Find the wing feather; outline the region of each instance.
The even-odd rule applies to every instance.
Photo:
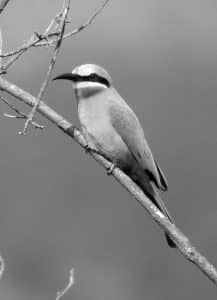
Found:
[[[152,174],[153,180],[156,183],[157,187],[163,190],[167,190],[167,182],[165,177],[159,166],[155,162],[150,148],[145,138],[143,130],[138,119],[133,111],[120,96],[118,103],[116,102],[110,101],[109,113],[111,122],[113,127],[118,133],[126,144],[129,150],[134,157],[141,166],[147,173]]]

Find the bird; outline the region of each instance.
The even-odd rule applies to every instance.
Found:
[[[82,132],[87,142],[88,148],[98,151],[112,162],[111,173],[114,167],[118,167],[126,174],[141,188],[144,193],[161,212],[173,223],[173,221],[160,195],[160,191],[167,191],[168,187],[167,179],[153,155],[144,134],[144,131],[138,118],[135,113],[127,103],[120,95],[114,86],[112,79],[108,72],[100,66],[93,64],[83,64],[73,69],[71,73],[65,73],[55,77],[54,80],[64,79],[71,81],[78,105],[78,116],[81,126]],[[170,247],[176,248],[176,244],[169,235],[165,232],[167,242]]]

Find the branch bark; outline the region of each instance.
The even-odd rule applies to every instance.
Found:
[[[0,100],[7,105],[10,109],[16,113],[16,115],[12,115],[5,113],[4,112],[4,116],[9,118],[16,119],[27,119],[28,117],[28,115],[21,111],[12,104],[7,100],[0,95]],[[32,120],[32,125],[37,129],[42,129],[40,130],[44,129],[44,126],[40,125],[37,123],[33,121]]]
[[[169,234],[177,245],[177,249],[182,253],[185,258],[197,266],[211,281],[217,285],[217,270],[191,243],[187,237],[182,233],[176,225],[172,224],[144,194],[140,188],[125,174],[119,168],[114,168],[112,174],[117,181],[128,191],[151,216],[160,227]],[[86,143],[85,139],[79,130],[60,115],[44,103],[41,100],[37,109],[39,113],[40,113],[49,120],[66,134],[72,138],[85,149],[86,147]],[[36,105],[39,101],[35,97],[14,84],[0,77],[0,90],[1,90],[13,96],[20,101],[32,107]],[[110,168],[112,164],[102,156],[100,154],[90,151],[89,154],[106,169]]]
[[[27,51],[32,48],[35,47],[42,47],[53,46],[56,42],[58,38],[59,33],[55,30],[52,33],[51,31],[53,23],[53,19],[43,34],[35,34],[31,36],[27,42],[26,42],[20,47],[16,49],[6,53],[1,53],[0,56],[1,58],[13,57],[2,67],[3,71],[7,71],[8,68],[22,55]],[[94,13],[90,15],[86,21],[74,29],[64,34],[63,39],[64,40],[70,38],[70,37],[79,33],[90,26],[108,3],[109,3],[110,0],[103,0],[100,6],[96,9]]]
[[[0,31],[0,71],[2,67],[2,60],[1,56],[3,47],[3,42],[1,28]]]
[[[1,4],[0,5],[0,15],[2,13],[6,6],[8,4],[10,0],[2,0]]]
[[[42,84],[39,92],[37,98],[37,103],[33,107],[29,114],[29,115],[25,123],[24,128],[22,132],[23,136],[26,133],[29,123],[32,123],[33,121],[34,116],[39,105],[41,100],[42,100],[49,83],[51,76],[53,70],[59,53],[63,38],[65,29],[66,22],[70,7],[70,4],[71,0],[67,0],[67,1],[64,0],[64,6],[59,25],[59,29],[60,29],[53,55],[47,72],[45,79]]]

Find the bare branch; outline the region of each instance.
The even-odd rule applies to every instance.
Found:
[[[108,3],[111,0],[104,0],[97,10],[81,25],[70,32],[64,35],[63,39],[66,39],[78,33],[87,27],[92,24],[95,19],[101,12]],[[48,45],[48,42],[41,42],[36,45],[37,46],[44,46]],[[53,36],[51,35],[56,35],[54,34],[51,34],[47,37],[51,38]]]
[[[161,213],[157,207],[147,198],[139,187],[124,173],[118,168],[114,168],[112,174],[117,181],[123,186],[152,217],[157,224],[165,231],[169,234],[176,244],[178,250],[182,253],[185,258],[197,266],[211,281],[217,285],[217,270],[191,243],[187,237],[182,233],[176,225],[171,223],[165,215]],[[43,102],[41,101],[38,107],[38,111],[66,134],[72,138],[85,149],[87,145],[84,137],[75,127]],[[36,105],[38,101],[35,97],[15,85],[0,77],[0,89],[15,97],[20,101],[32,107]],[[90,151],[89,154],[107,170],[112,167],[112,163],[110,162],[98,153]]]
[[[52,29],[56,30],[57,28],[56,29],[58,22],[59,24],[59,18],[61,17],[61,13],[58,14],[53,18],[48,26],[45,31],[43,35],[46,37],[51,31]]]
[[[13,63],[15,61],[28,50],[33,47],[53,46],[53,44],[57,41],[59,33],[55,31],[53,32],[49,32],[53,29],[54,30],[53,26],[51,25],[54,25],[56,20],[58,20],[56,16],[50,23],[48,27],[42,35],[37,35],[39,36],[33,37],[31,36],[27,43],[26,43],[17,49],[14,50],[7,53],[4,53],[0,55],[0,57],[5,58],[17,55],[15,59],[15,57],[8,61],[6,65],[2,68],[6,71]],[[104,0],[101,5],[97,9],[85,22],[70,32],[65,34],[62,39],[66,39],[80,32],[90,26],[96,18],[101,12],[108,3],[111,0]]]
[[[0,31],[0,72],[2,68],[2,60],[1,56],[3,48],[3,44],[2,35],[1,28]]]
[[[7,62],[6,64],[2,66],[1,71],[5,73],[6,73],[9,67],[23,54],[31,47],[37,42],[34,38],[34,35],[32,35],[28,41],[22,46],[22,49],[16,50],[15,50],[11,56],[12,56]],[[4,55],[0,56],[3,57],[4,57]]]
[[[5,269],[5,263],[3,258],[2,257],[1,255],[0,257],[0,279],[2,279]]]
[[[71,0],[66,0],[68,1],[64,1],[65,7],[63,11],[59,26],[60,27],[60,31],[56,44],[54,51],[54,53],[49,66],[47,74],[44,81],[41,86],[37,99],[38,99],[37,103],[32,109],[25,123],[24,128],[21,134],[25,134],[27,131],[28,126],[33,120],[36,111],[40,103],[40,102],[44,95],[46,89],[50,80],[52,72],[58,56],[62,42],[65,29],[66,21],[70,7],[70,4]]]
[[[18,109],[12,104],[7,100],[0,95],[0,100],[7,105],[10,109],[14,111],[17,115],[12,115],[4,113],[4,116],[9,118],[20,119],[27,119],[28,117],[29,116]],[[37,123],[33,121],[30,123],[37,129],[42,129],[40,130],[44,129],[44,126],[40,125]]]
[[[2,13],[6,6],[8,4],[10,0],[2,0],[1,4],[0,5],[0,15]]]
[[[57,292],[56,300],[59,300],[65,296],[67,292],[71,289],[74,284],[75,281],[74,276],[74,270],[73,267],[70,271],[68,284],[66,286],[62,291]]]
[[[4,54],[0,53],[0,58],[2,58],[11,57],[4,66],[0,69],[1,71],[1,73],[6,73],[9,67],[17,60],[27,51],[31,48],[33,47],[39,42],[43,40],[47,41],[47,46],[51,44],[49,43],[48,39],[48,35],[50,31],[50,30],[55,29],[57,24],[59,28],[59,23],[60,23],[59,19],[62,15],[62,11],[56,15],[51,21],[46,29],[42,35],[36,32],[32,35],[31,36],[28,41],[23,44],[22,46],[17,49],[16,49],[11,52]],[[57,39],[60,33],[58,31],[57,35]]]
[[[39,34],[35,32],[34,35],[31,36],[27,42],[26,42],[20,47],[10,52],[2,54],[0,54],[0,57],[3,58],[11,57],[18,54],[22,54],[26,51],[32,47],[34,47],[39,41],[46,40],[48,41],[48,36],[49,36],[47,31],[51,28],[51,24],[53,27],[53,23],[55,19],[51,19],[53,20],[51,21],[46,29],[44,34],[42,35]],[[6,64],[5,67],[6,70],[8,68],[8,64]],[[46,45],[47,47],[47,44]]]

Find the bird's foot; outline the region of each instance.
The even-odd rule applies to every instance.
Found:
[[[92,152],[98,154],[100,153],[95,149],[89,146],[88,143],[84,146],[84,147],[86,154]]]
[[[116,166],[113,162],[110,167],[107,168],[107,175],[112,175],[113,172]]]
[[[86,154],[90,152],[91,150],[90,151],[90,147],[87,143],[84,147]]]

